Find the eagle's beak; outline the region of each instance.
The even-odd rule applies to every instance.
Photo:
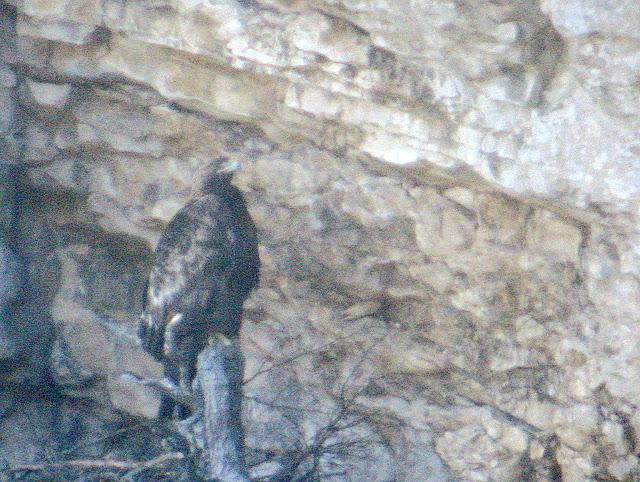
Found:
[[[218,173],[233,173],[239,170],[241,166],[240,162],[236,160],[230,160],[226,159],[218,168]]]

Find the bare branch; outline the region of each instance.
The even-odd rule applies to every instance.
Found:
[[[263,363],[259,369],[255,373],[245,380],[243,381],[243,385],[248,384],[260,376],[277,368],[290,364],[300,358],[317,353],[329,347],[334,346],[340,343],[351,339],[357,335],[363,333],[367,329],[366,325],[346,335],[337,337],[319,346],[303,350],[287,358],[278,361],[265,368],[262,367],[267,363]]]
[[[40,464],[20,465],[5,470],[4,472],[10,473],[23,472],[37,472],[58,469],[104,469],[126,471],[137,469],[147,469],[153,467],[160,466],[168,463],[182,460],[185,456],[180,452],[171,452],[159,456],[153,459],[147,461],[135,462],[108,460],[73,460],[47,464]]]
[[[186,407],[193,411],[196,407],[191,393],[181,387],[180,387],[167,378],[157,379],[146,379],[138,376],[132,373],[126,373],[125,375],[148,387],[149,387],[163,395],[165,395],[177,403]]]

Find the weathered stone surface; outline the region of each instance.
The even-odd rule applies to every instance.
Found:
[[[10,67],[4,64],[0,64],[0,84],[2,87],[9,88],[15,87],[17,83],[17,77]]]
[[[640,19],[640,14],[631,3],[608,1],[601,2],[594,0],[573,0],[566,2],[551,0],[542,0],[541,5],[542,11],[549,15],[557,28],[568,37],[572,36],[587,35],[594,32],[600,32],[608,34],[614,33],[626,37],[639,38],[640,36],[636,28]]]
[[[23,162],[30,164],[46,164],[53,160],[58,152],[54,144],[52,136],[50,131],[39,126],[31,124],[25,128],[25,146],[23,158]]]
[[[55,412],[52,406],[45,400],[28,392],[11,387],[15,390],[3,390],[3,395],[0,404],[0,447],[3,463],[11,465],[40,463],[47,453],[51,453],[56,448],[53,442]],[[20,406],[22,410],[14,410],[15,406]]]
[[[640,172],[639,15],[633,2],[526,0],[515,2],[386,2],[325,0],[309,3],[260,0],[251,2],[13,0],[2,8],[0,84],[2,155],[22,160],[21,248],[30,262],[30,279],[77,365],[99,381],[93,397],[139,415],[152,416],[154,400],[121,379],[122,372],[159,377],[159,367],[139,351],[134,336],[143,284],[161,228],[187,200],[196,169],[220,154],[239,159],[243,168],[234,181],[244,193],[261,236],[262,285],[248,303],[242,338],[246,360],[245,411],[248,449],[264,474],[284,469],[295,450],[318,450],[320,471],[343,471],[335,480],[521,480],[522,473],[543,481],[561,473],[563,480],[632,480],[640,476],[636,457],[640,376],[638,314],[640,307]],[[340,444],[338,456],[322,437],[328,426]],[[297,474],[314,464],[303,456]]]
[[[151,388],[146,386],[137,379],[127,374],[123,374],[119,376],[109,377],[107,387],[111,403],[115,409],[137,416],[148,418],[152,418],[156,417],[160,408],[161,399],[158,393]]]
[[[28,80],[25,82],[27,94],[34,103],[42,108],[61,109],[64,107],[68,100],[71,88],[71,86],[67,84],[58,84],[39,82]]]
[[[16,108],[15,101],[12,90],[7,88],[0,88],[0,135],[7,134],[15,124],[15,114]]]

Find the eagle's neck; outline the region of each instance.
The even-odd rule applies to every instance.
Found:
[[[210,174],[206,175],[197,182],[194,191],[197,196],[212,195],[210,194],[226,197],[229,192],[236,188],[231,184],[232,174],[230,173],[225,173],[223,174]]]
[[[231,182],[232,175],[228,174],[219,174],[214,176],[210,176],[204,179],[198,190],[198,196],[214,195],[224,201],[229,206],[233,209],[239,210],[246,209],[246,204],[238,188],[235,187]]]

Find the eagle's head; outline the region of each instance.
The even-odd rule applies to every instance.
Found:
[[[240,163],[236,160],[231,160],[225,157],[219,157],[206,165],[197,172],[194,181],[192,194],[197,195],[203,195],[227,190],[230,186],[231,181],[235,172],[240,169]]]

